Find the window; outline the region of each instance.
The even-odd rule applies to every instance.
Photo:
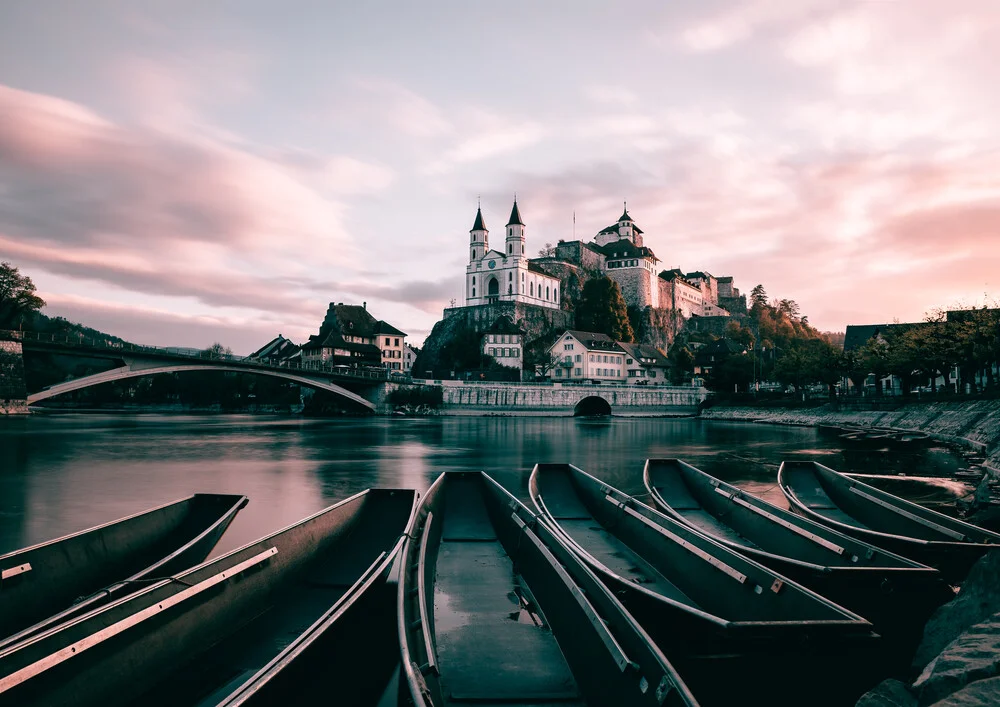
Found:
[[[475,297],[476,295],[476,291],[475,287],[473,287],[472,292],[472,297]]]
[[[626,361],[626,363],[630,365],[633,363],[633,359],[629,358],[627,358]]]
[[[576,368],[575,367],[574,372],[576,376],[580,376],[581,374],[581,368]]]
[[[518,348],[514,348],[513,350],[512,348],[512,356],[515,357],[519,357],[520,353]]]
[[[513,273],[512,271],[508,273],[509,277],[509,282],[512,281],[513,277]]]
[[[546,294],[545,299],[548,300],[550,295],[550,289],[547,285],[546,290]]]
[[[560,369],[556,369],[555,373],[557,378],[562,376],[562,370]]]
[[[399,346],[400,344],[399,338],[395,338],[394,341],[394,346]]]
[[[648,374],[650,378],[655,378],[656,376],[657,375],[655,370],[650,370]]]
[[[578,354],[576,355],[575,356],[575,362],[581,362],[582,358],[582,356]]]
[[[390,338],[386,337],[385,340],[385,345],[390,345]]]
[[[508,285],[508,294],[512,294],[512,285]]]
[[[534,283],[533,281],[530,285],[529,290],[531,296],[534,296]]]
[[[589,360],[591,363],[595,362],[595,356],[592,354],[589,355]]]
[[[508,243],[508,254],[512,254],[512,244]]]

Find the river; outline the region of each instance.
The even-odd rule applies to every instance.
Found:
[[[642,494],[642,468],[646,457],[679,457],[717,476],[785,505],[774,478],[781,459],[809,458],[842,471],[872,474],[916,473],[927,476],[947,476],[963,465],[963,458],[944,448],[921,449],[912,453],[852,452],[812,428],[665,418],[610,418],[604,419],[505,417],[354,418],[318,419],[237,415],[92,414],[41,414],[0,419],[0,554],[114,519],[197,492],[243,493],[251,499],[214,551],[218,555],[296,521],[352,493],[374,485],[426,489],[436,476],[446,470],[485,470],[525,501],[529,473],[536,462],[571,462],[628,492]],[[953,482],[937,482],[945,496],[960,488]]]

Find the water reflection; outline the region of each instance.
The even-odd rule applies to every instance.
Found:
[[[458,418],[309,420],[297,418],[252,416],[88,415],[60,414],[0,419],[0,553],[88,527],[197,492],[242,493],[251,498],[217,549],[219,553],[261,537],[368,486],[398,486],[425,490],[441,471],[483,469],[525,501],[530,468],[537,462],[569,462],[602,477],[628,493],[643,494],[641,469],[647,457],[678,457],[714,475],[784,503],[774,481],[778,465],[785,458],[810,458],[842,471],[891,476],[903,472],[945,477],[962,466],[961,458],[944,449],[919,449],[909,453],[843,450],[838,441],[808,428],[656,418]]]

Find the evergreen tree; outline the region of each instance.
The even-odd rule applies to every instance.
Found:
[[[581,297],[576,309],[576,326],[579,330],[605,334],[617,341],[634,342],[634,333],[628,315],[628,309],[618,284],[607,277],[590,279],[584,286]]]
[[[17,329],[25,319],[42,308],[46,303],[35,294],[36,288],[30,277],[20,274],[19,270],[9,262],[0,262],[0,329]]]

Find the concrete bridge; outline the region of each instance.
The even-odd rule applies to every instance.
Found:
[[[210,352],[186,353],[167,348],[142,346],[105,340],[94,340],[81,337],[44,334],[33,332],[1,332],[7,354],[21,354],[25,351],[40,351],[91,358],[101,358],[121,362],[121,366],[107,371],[59,383],[25,396],[28,405],[65,393],[112,381],[166,373],[196,371],[240,372],[283,379],[312,389],[328,391],[369,411],[375,411],[384,397],[388,377],[386,371],[379,369],[353,369],[320,365],[308,366],[276,366],[265,362],[232,355]]]
[[[498,414],[521,415],[575,415],[608,414],[626,416],[667,415],[680,416],[697,414],[701,402],[705,400],[707,393],[706,389],[687,386],[587,385],[495,383],[469,383],[458,381],[424,381],[429,384],[441,385],[443,392],[442,414],[469,415]]]

